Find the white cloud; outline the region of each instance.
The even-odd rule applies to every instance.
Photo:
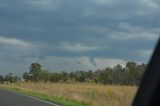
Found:
[[[31,64],[33,62],[38,62],[44,67],[42,68],[48,69],[52,71],[71,71],[82,70],[86,70],[86,71],[91,69],[94,70],[97,68],[90,62],[90,58],[85,56],[77,57],[59,57],[51,56],[47,56],[45,59],[33,58],[34,57],[30,58],[26,58],[25,62],[28,64]]]
[[[41,65],[42,63],[43,68],[55,71],[66,71],[85,70],[90,70],[103,69],[107,67],[112,67],[118,64],[120,64],[123,66],[125,66],[126,62],[125,60],[113,58],[102,58],[96,57],[92,59],[91,58],[86,56],[72,57],[61,57],[49,56],[45,56],[45,58],[41,59],[39,57],[33,56],[27,56],[32,54],[31,52],[27,50],[26,51],[22,50],[24,51],[16,53],[15,54],[11,52],[12,53],[8,54],[10,57],[14,57],[11,59],[15,61],[15,63],[13,61],[13,63],[5,59],[1,59],[1,63],[4,64],[8,64],[13,67],[16,62],[16,66],[17,65],[14,69],[10,68],[4,66],[3,69],[9,70],[10,69],[16,72],[16,70],[20,69],[25,71],[28,70],[29,65],[33,62],[39,62]],[[71,44],[67,42],[63,42],[61,46],[59,49],[72,51],[77,52],[81,52],[95,50],[100,49],[97,47],[85,46],[77,43],[75,44]],[[0,44],[2,44],[10,46],[18,46],[21,48],[29,48],[33,45],[31,43],[18,39],[12,38],[0,37]],[[13,51],[19,51],[19,49],[14,50],[15,49],[11,49],[11,50],[4,52],[4,55],[1,55],[7,57],[5,52],[9,52],[8,53],[13,50]],[[151,52],[149,50],[146,52],[139,52],[143,55],[146,55]],[[20,57],[19,58],[20,54],[22,55],[26,55],[24,58]],[[11,56],[9,55],[12,54]],[[21,73],[23,73],[22,71]],[[21,65],[18,65],[19,64]]]
[[[27,68],[23,71],[28,70],[27,69],[32,62],[37,62],[41,64],[43,68],[43,69],[47,69],[51,71],[68,71],[85,70],[83,71],[94,70],[92,71],[99,69],[105,69],[107,67],[112,67],[118,64],[122,64],[120,65],[125,66],[126,62],[125,60],[109,58],[93,58],[94,64],[93,63],[91,60],[91,58],[86,56],[74,57],[60,57],[50,56],[45,57],[47,58],[42,59],[31,57],[26,58],[25,61],[21,62],[22,66],[26,66],[23,68]]]
[[[83,57],[79,57],[77,60],[79,65],[80,63],[81,66],[82,67],[88,70],[95,70],[97,68],[92,62],[90,58],[86,56],[81,56]]]
[[[143,38],[147,40],[154,40],[152,41],[157,40],[158,40],[159,36],[158,34],[150,32],[141,32],[139,35],[139,37]],[[138,37],[137,36],[137,38],[138,38]]]
[[[105,69],[107,67],[113,67],[118,64],[122,64],[120,65],[125,66],[126,62],[126,61],[121,59],[105,58],[93,58],[93,62],[90,57],[85,56],[75,57],[58,57],[52,56],[48,56],[44,59],[34,58],[26,58],[25,63],[29,65],[30,64],[33,62],[38,62],[44,67],[42,68],[48,69],[52,71],[71,71],[82,70],[86,71],[90,70]],[[94,61],[94,65],[93,63]]]
[[[16,60],[15,61],[16,63],[18,59],[19,62],[18,57],[22,56],[21,57],[26,56],[26,54],[32,54],[36,55],[36,54],[39,50],[38,46],[35,45],[29,42],[21,40],[21,39],[12,38],[0,36],[0,49],[1,47],[0,51],[1,51],[0,55],[3,57],[4,61]]]
[[[95,50],[99,49],[99,47],[95,46],[86,46],[78,43],[72,44],[64,42],[63,41],[62,46],[56,48],[59,49],[66,50],[76,52],[83,52]]]
[[[140,0],[140,3],[141,1],[144,5],[149,7],[153,9],[157,9],[158,7],[158,3],[154,0]]]
[[[131,40],[138,39],[149,40],[154,41],[158,40],[159,36],[158,34],[149,32],[114,32],[113,35],[111,33],[110,37],[114,39],[121,40]]]
[[[118,24],[118,28],[122,29],[129,30],[133,29],[129,23],[125,22],[121,22]]]
[[[94,33],[92,32],[97,33],[99,33],[101,35],[105,34],[110,30],[108,28],[103,26],[102,28],[102,26],[92,25],[91,26],[87,26],[80,29],[83,31],[90,32]]]
[[[123,66],[125,66],[126,62],[125,60],[120,59],[106,58],[95,58],[94,60],[96,64],[98,69],[103,69],[107,67],[114,67],[115,65],[120,64]]]
[[[46,10],[55,10],[60,6],[61,2],[60,0],[28,0],[30,1],[26,1],[35,7],[41,10],[41,9]]]
[[[159,28],[152,28],[148,29],[143,27],[137,26],[133,26],[128,23],[124,22],[120,22],[118,25],[118,28],[122,31],[113,30],[110,35],[110,38],[121,40],[131,40],[140,39],[154,41],[158,40],[159,36],[158,34]]]
[[[141,57],[148,58],[146,59],[150,58],[153,52],[154,51],[149,49],[147,50],[141,50],[137,51],[137,55],[138,53]]]
[[[14,38],[9,38],[1,36],[0,37],[0,44],[2,44],[10,46],[14,46],[23,47],[28,47],[26,48],[32,47],[32,44],[28,42],[26,42],[22,40]]]
[[[28,66],[29,67],[30,66],[25,65],[27,64],[14,62],[12,61],[13,62],[5,61],[1,61],[0,59],[0,64],[1,70],[0,74],[1,74],[5,75],[9,73],[14,73],[12,74],[17,75],[21,77],[21,76],[24,72],[25,71],[29,70]]]
[[[109,4],[115,1],[116,0],[92,0],[94,4],[95,3],[99,5],[104,5]]]

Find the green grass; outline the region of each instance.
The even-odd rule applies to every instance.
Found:
[[[17,83],[13,83],[9,84],[0,84],[0,87],[3,87],[15,92],[21,93],[35,97],[42,99],[46,101],[52,102],[57,104],[61,104],[64,106],[106,106],[107,103],[107,106],[131,106],[133,98],[136,93],[138,87],[136,86],[129,86],[109,85],[104,85],[85,83],[73,83],[75,84],[69,83],[40,83],[36,84],[32,83],[21,83],[15,84]]]
[[[31,91],[27,91],[15,88],[12,88],[0,86],[0,88],[1,88],[17,93],[19,93],[27,95],[38,98],[42,100],[43,100],[53,103],[58,104],[64,106],[88,106],[88,105],[84,103],[80,103],[76,101],[69,101],[62,98],[55,97],[53,96],[49,96],[45,94],[40,93]]]

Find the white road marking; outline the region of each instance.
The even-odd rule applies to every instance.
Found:
[[[22,94],[22,93],[16,93],[16,94],[22,95],[27,97],[29,97],[55,106],[62,106],[57,104],[55,104],[35,97],[37,97],[29,96],[30,95]],[[15,93],[15,92],[14,92]]]

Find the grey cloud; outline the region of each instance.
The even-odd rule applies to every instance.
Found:
[[[141,56],[141,54],[146,54],[144,50],[148,50],[152,51],[157,40],[160,29],[160,24],[159,20],[160,16],[159,12],[160,8],[159,7],[160,3],[156,0],[113,0],[44,0],[0,0],[0,35],[3,35],[3,41],[0,41],[0,54],[6,57],[2,60],[5,61],[16,60],[17,57],[22,58],[25,63],[28,58],[27,65],[32,61],[37,60],[41,61],[45,60],[48,56],[72,58],[77,58],[82,56],[86,56],[90,59],[86,59],[86,61],[91,61],[92,66],[95,66],[94,58],[109,58],[124,59],[127,61],[136,61],[145,62],[147,61],[146,57]],[[9,41],[9,38],[15,39],[19,39],[22,44],[22,41],[31,43],[36,48],[28,49],[22,49],[22,47],[12,47],[4,45],[4,39]],[[67,44],[62,44],[62,42],[67,42]],[[74,52],[76,51],[86,51],[84,52]],[[78,65],[77,68],[81,68]],[[12,42],[13,45],[13,39]]]

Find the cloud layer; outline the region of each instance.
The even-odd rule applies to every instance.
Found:
[[[113,67],[114,65],[119,63],[123,65],[128,61],[144,62],[147,63],[153,51],[153,49],[159,36],[160,28],[159,14],[160,8],[160,2],[156,0],[89,0],[27,0],[0,0],[0,56],[2,57],[0,60],[0,73],[14,72],[13,73],[28,71],[29,63],[36,62],[41,62],[42,66],[51,70],[55,70],[59,71],[64,70],[68,71],[73,70],[85,70],[103,68],[109,66]]]

